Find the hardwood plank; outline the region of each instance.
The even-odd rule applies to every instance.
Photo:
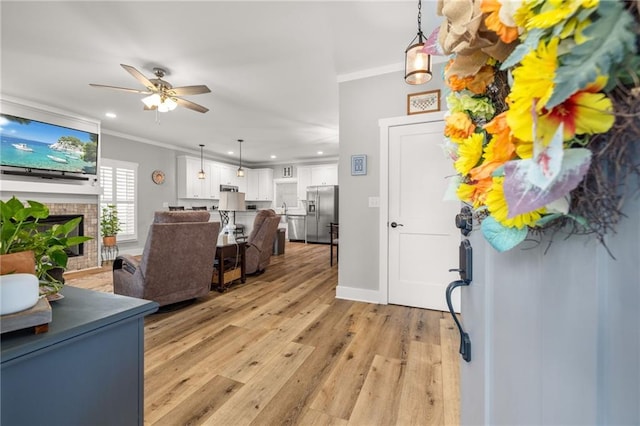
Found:
[[[349,425],[392,425],[396,424],[397,411],[399,402],[399,397],[404,376],[404,365],[400,359],[387,358],[377,355],[373,359],[372,364],[349,420]]]
[[[206,424],[219,425],[247,425],[257,418],[260,412],[277,393],[277,392],[295,371],[313,351],[312,347],[289,342],[277,356],[273,358],[263,367],[252,381],[244,386],[234,395],[230,398],[228,402],[206,419]]]
[[[261,339],[246,347],[242,352],[227,360],[220,367],[220,374],[246,384],[256,373],[262,369],[265,364],[270,362],[273,357],[277,356],[283,345],[288,344],[303,330],[328,308],[328,305],[319,305],[310,310],[300,314],[295,318],[289,319],[280,328],[270,331]]]
[[[320,328],[324,330],[323,339],[317,339],[318,343],[312,353],[284,385],[253,423],[256,426],[267,424],[287,425],[306,424],[301,417],[305,412],[305,408],[314,397],[352,338],[352,333],[347,332],[337,333],[331,329],[330,324],[321,324]]]
[[[442,364],[444,407],[444,425],[458,425],[460,421],[460,398],[459,394],[460,382],[460,362],[461,358],[459,354],[460,340],[459,332],[452,318],[448,317],[441,319],[440,325]]]
[[[398,424],[412,425],[416,424],[437,426],[444,424],[443,380],[442,373],[441,350],[439,345],[416,341],[412,341],[410,345],[409,356],[407,361],[406,372],[403,383],[398,414]]]
[[[200,425],[204,423],[205,419],[218,409],[238,391],[244,385],[222,376],[214,376],[213,378],[190,394],[185,399],[184,403],[176,406],[157,421],[151,424],[159,426],[194,425]]]
[[[349,421],[333,417],[314,409],[307,409],[301,419],[299,424],[307,426],[347,426]]]

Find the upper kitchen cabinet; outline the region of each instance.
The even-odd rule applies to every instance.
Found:
[[[329,185],[338,185],[338,169],[336,164],[323,164],[325,165],[303,166],[299,166],[297,169],[298,185],[298,198],[302,200],[306,200],[306,189],[308,186]]]
[[[245,169],[245,177],[237,177],[236,173],[238,168],[230,165],[218,165],[220,169],[220,184],[225,185],[232,185],[238,187],[239,192],[247,192],[247,180],[246,173],[247,169]]]
[[[246,200],[251,201],[273,201],[273,169],[266,168],[264,169],[247,169],[246,178],[247,183]]]
[[[210,162],[208,165],[208,171],[207,176],[209,183],[211,198],[216,199],[220,199],[220,186],[221,182],[220,171],[220,167],[217,163]]]
[[[311,166],[311,186],[322,185],[338,185],[338,172],[337,165],[333,164],[331,165],[327,165]]]
[[[199,179],[198,174],[201,169],[202,164],[200,159],[192,157],[182,156],[177,157],[177,171],[178,193],[178,198],[189,199],[212,199],[210,183],[208,171],[208,162],[204,164],[205,179]]]

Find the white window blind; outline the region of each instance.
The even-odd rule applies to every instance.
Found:
[[[137,239],[137,174],[138,164],[134,163],[107,159],[102,158],[100,169],[100,183],[103,190],[100,205],[100,210],[110,204],[114,204],[117,210],[121,229],[117,236],[119,241],[133,240]]]

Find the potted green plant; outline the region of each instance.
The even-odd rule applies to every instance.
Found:
[[[43,228],[39,221],[49,216],[49,208],[43,204],[29,199],[26,205],[15,197],[5,202],[0,200],[0,253],[3,257],[2,273],[23,272],[35,273],[40,282],[41,289],[45,293],[55,293],[63,286],[59,277],[51,274],[54,269],[66,268],[68,260],[67,249],[93,238],[86,236],[68,236],[79,224],[82,218],[75,218],[63,224],[56,224],[47,228]],[[19,266],[12,270],[13,261],[7,260],[13,257],[19,257],[26,260],[31,264],[26,266]]]
[[[110,204],[105,207],[103,207],[100,219],[100,230],[103,237],[103,246],[116,246],[116,236],[121,229],[116,206],[112,204]]]

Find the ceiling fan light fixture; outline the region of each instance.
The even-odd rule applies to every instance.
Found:
[[[153,94],[142,99],[142,102],[149,108],[153,108],[158,106],[161,102],[160,96],[156,93]]]
[[[416,36],[411,42],[405,51],[405,82],[414,85],[423,84],[431,80],[432,76],[431,67],[431,56],[425,50],[425,44],[426,40],[421,28],[421,0],[418,0],[418,32]]]
[[[165,97],[157,107],[159,112],[168,112],[173,110],[177,107],[177,103],[172,99],[168,97]]]

